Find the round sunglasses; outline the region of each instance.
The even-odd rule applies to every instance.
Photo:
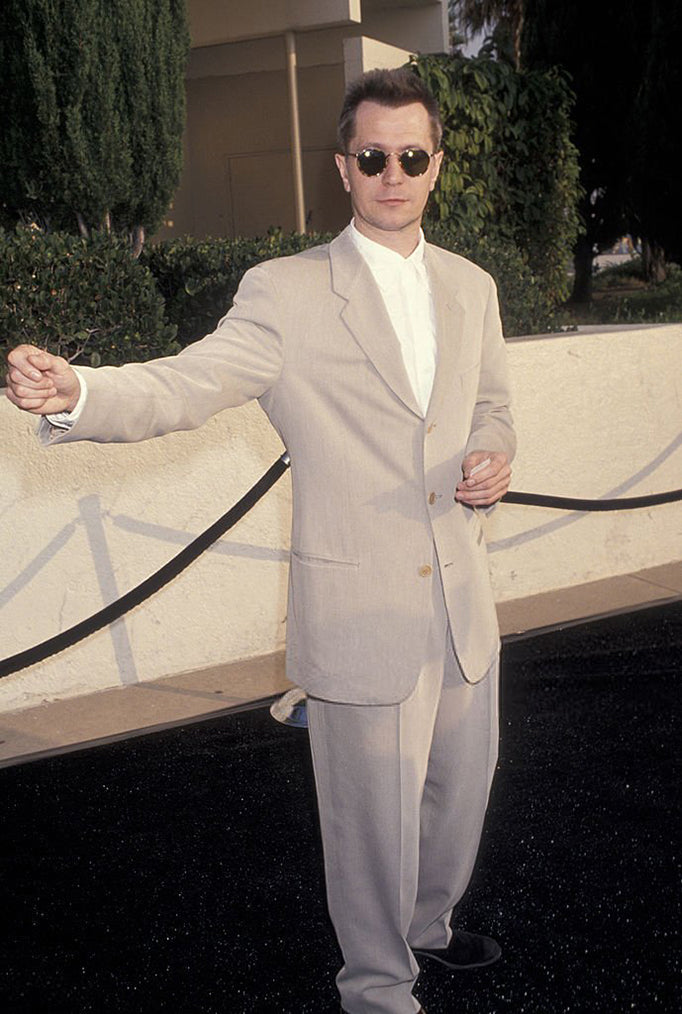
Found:
[[[388,164],[389,157],[394,153],[397,157],[400,165],[405,174],[411,177],[417,177],[424,174],[428,168],[433,155],[420,148],[408,148],[401,152],[385,152],[381,149],[369,147],[355,153],[348,153],[349,157],[354,157],[359,171],[364,175],[370,177],[379,175],[384,172]]]

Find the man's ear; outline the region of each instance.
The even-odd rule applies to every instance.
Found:
[[[335,157],[336,165],[342,180],[345,191],[350,193],[350,182],[348,176],[348,169],[345,155],[336,152]]]
[[[444,155],[443,151],[441,150],[435,153],[431,161],[431,165],[430,169],[431,175],[429,191],[433,191],[440,171]]]

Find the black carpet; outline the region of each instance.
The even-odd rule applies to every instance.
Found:
[[[333,978],[341,960],[327,919],[306,732],[281,726],[261,709],[0,770],[3,822],[1,1010],[9,1014],[80,1014],[86,1012],[205,1014],[325,1014],[338,1011]],[[682,604],[676,603],[507,644],[503,653],[501,756],[476,873],[457,918],[462,926],[495,934],[503,948],[503,959],[491,968],[456,975],[425,968],[416,991],[430,1014],[615,1014],[682,1011],[680,932],[680,676],[682,672]]]

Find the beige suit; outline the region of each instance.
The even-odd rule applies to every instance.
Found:
[[[426,418],[418,407],[383,300],[347,229],[332,244],[258,266],[244,277],[233,307],[214,332],[173,359],[87,371],[89,395],[81,420],[66,435],[41,424],[44,440],[132,441],[198,425],[222,409],[257,397],[290,452],[293,484],[293,521],[287,637],[289,675],[309,693],[310,729],[325,857],[329,907],[346,963],[337,980],[347,1014],[410,1014],[419,1008],[412,991],[418,968],[410,947],[446,947],[452,909],[465,890],[476,853],[497,753],[497,661],[499,638],[480,523],[476,512],[453,500],[467,451],[504,451],[511,459],[514,449],[505,358],[494,286],[489,276],[462,258],[428,245],[425,260],[436,311],[437,367]]]
[[[483,677],[498,652],[498,632],[480,523],[475,512],[452,499],[464,455],[471,450],[505,451],[511,459],[514,450],[504,349],[494,286],[489,276],[463,258],[427,245],[426,262],[435,304],[437,327],[437,371],[426,419],[417,406],[381,296],[347,229],[329,245],[260,265],[246,274],[232,308],[213,333],[173,359],[86,371],[90,395],[80,421],[66,435],[42,425],[46,440],[137,441],[174,430],[194,428],[219,411],[257,397],[290,452],[294,503],[287,638],[288,662],[292,678],[311,694],[330,700],[363,704],[400,702],[412,692],[424,656],[434,572],[439,569],[457,657],[469,682]]]

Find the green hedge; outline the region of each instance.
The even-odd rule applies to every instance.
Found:
[[[11,233],[0,229],[0,350],[5,352],[18,344],[29,343],[43,347],[72,361],[95,365],[147,359],[179,351],[179,346],[175,340],[176,328],[166,320],[164,301],[149,270],[131,257],[129,243],[103,234],[97,234],[87,240],[62,233],[46,233],[34,227],[19,227]]]
[[[188,238],[159,243],[145,251],[141,260],[132,259],[128,243],[100,233],[87,240],[60,233],[45,233],[33,227],[21,227],[12,232],[0,231],[0,353],[24,342],[40,345],[75,362],[95,365],[139,361],[173,353],[212,330],[231,305],[242,274],[257,262],[291,254],[330,240],[330,235],[273,234],[252,240],[199,240]],[[554,318],[546,288],[536,278],[518,249],[509,243],[480,238],[464,243],[458,230],[443,222],[427,225],[428,239],[470,258],[490,272],[497,281],[506,335],[545,332],[554,328]]]
[[[167,318],[177,329],[177,340],[183,347],[213,330],[217,322],[230,307],[242,276],[249,268],[265,260],[290,255],[331,240],[331,234],[284,234],[278,230],[274,230],[266,236],[253,239],[198,239],[187,237],[159,243],[146,247],[141,259],[153,275],[165,302]]]

